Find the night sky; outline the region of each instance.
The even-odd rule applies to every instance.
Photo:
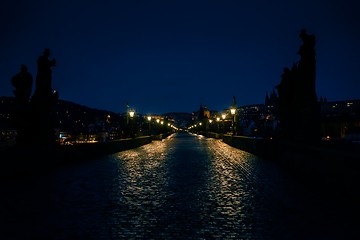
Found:
[[[240,1],[183,1],[140,1],[130,0],[126,1],[42,0],[3,0],[0,4],[0,96],[12,96],[11,77],[19,71],[20,64],[27,64],[35,80],[36,74],[36,60],[42,53],[44,48],[49,47],[58,64],[53,70],[53,88],[59,91],[60,98],[95,108],[124,113],[127,100],[138,112],[145,114],[158,114],[175,111],[188,112],[198,110],[201,103],[214,110],[221,110],[231,105],[232,96],[236,96],[238,106],[263,103],[266,92],[270,92],[279,82],[284,67],[290,67],[299,60],[298,51],[301,41],[298,36],[301,29],[305,28],[317,37],[317,96],[327,96],[328,101],[360,99],[360,27],[359,0],[338,0],[270,1],[266,0]]]

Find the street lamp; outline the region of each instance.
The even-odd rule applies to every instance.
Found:
[[[217,128],[219,134],[220,133],[219,126],[220,117],[216,117],[217,124]]]
[[[232,129],[233,135],[235,135],[236,129],[235,120],[236,108],[231,108],[230,110],[232,117]]]
[[[222,114],[223,124],[223,133],[225,133],[225,122],[226,114]]]
[[[210,133],[212,129],[211,124],[213,121],[212,119],[208,119],[208,123],[206,123],[206,131],[208,135],[209,133],[209,131]]]
[[[135,111],[134,110],[130,110],[129,113],[130,118],[133,118],[135,114]]]
[[[135,115],[135,111],[132,109],[130,109],[128,113],[130,118],[130,133],[131,137],[134,137],[135,136],[134,131],[134,119],[133,119]]]
[[[149,136],[151,136],[151,121],[152,117],[150,116],[148,116],[147,119],[149,123]]]
[[[236,124],[237,126],[236,121],[236,103],[235,96],[233,96],[233,102],[230,110],[232,117],[233,115],[232,120],[232,129],[233,135],[236,135]]]

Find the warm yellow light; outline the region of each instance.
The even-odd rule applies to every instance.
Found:
[[[134,110],[130,110],[129,112],[129,116],[132,118],[133,116],[134,118],[135,112]]]
[[[201,126],[202,124],[200,121],[199,125]]]
[[[156,119],[156,122],[159,123],[161,121],[158,119]]]
[[[226,118],[226,114],[222,114],[222,119],[225,119]]]
[[[149,121],[151,121],[151,116],[148,116],[147,119]]]
[[[209,120],[210,125],[213,121],[212,119],[209,119]]]
[[[160,122],[163,126],[164,122],[163,121]]]
[[[236,109],[235,108],[231,108],[230,111],[233,116],[236,112]]]
[[[220,121],[220,117],[218,117],[217,116],[216,121]]]

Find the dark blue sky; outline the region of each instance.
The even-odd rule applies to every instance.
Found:
[[[12,96],[11,76],[18,72],[20,64],[26,63],[35,79],[36,73],[36,60],[45,47],[49,47],[57,61],[57,66],[53,71],[53,87],[59,91],[60,98],[92,107],[119,112],[124,112],[126,101],[142,114],[176,111],[190,112],[198,109],[201,103],[212,109],[221,110],[231,105],[233,94],[237,99],[238,105],[263,103],[265,94],[280,82],[280,76],[284,67],[289,67],[300,59],[297,52],[301,42],[298,36],[301,27],[317,36],[317,95],[326,97],[330,101],[360,98],[360,47],[359,6],[356,0],[332,1],[328,0],[278,1],[257,0],[251,1],[169,1],[130,1],[36,0],[32,1],[18,0],[4,0],[0,4],[0,96]]]

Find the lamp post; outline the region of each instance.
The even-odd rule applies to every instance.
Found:
[[[232,106],[230,110],[232,117],[233,115],[232,120],[232,134],[235,135],[236,135],[237,130],[236,127],[237,123],[236,122],[236,103],[235,96],[233,96],[233,101]]]
[[[135,111],[134,110],[130,110],[129,113],[130,118],[133,118],[135,114]]]
[[[225,133],[225,122],[226,114],[222,114],[223,126],[223,133]]]
[[[232,117],[232,134],[235,135],[236,131],[236,124],[235,120],[236,114],[235,116],[236,112],[236,108],[231,108],[230,110]]]
[[[219,126],[220,117],[216,117],[217,124],[217,128],[219,134],[220,133]]]
[[[147,118],[149,125],[149,136],[151,136],[151,121],[152,117],[150,116],[147,117]]]
[[[135,111],[132,109],[130,109],[128,113],[129,113],[130,121],[130,133],[131,137],[135,137],[134,130],[134,121]]]
[[[160,119],[158,118],[154,121],[156,122],[155,127],[156,128],[155,133],[156,135],[160,134],[160,129],[161,131],[160,124]]]

